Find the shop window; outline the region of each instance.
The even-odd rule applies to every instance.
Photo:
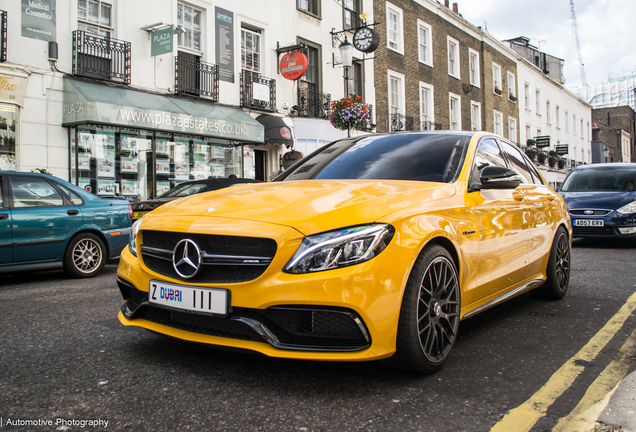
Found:
[[[184,32],[179,34],[177,37],[178,46],[198,51],[201,51],[201,27],[202,11],[190,6],[178,2],[177,9],[177,25],[182,26]]]
[[[17,154],[16,150],[18,123],[19,125],[19,110],[17,106],[6,104],[0,104],[0,171],[15,171],[17,164]]]

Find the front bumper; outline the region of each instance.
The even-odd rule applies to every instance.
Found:
[[[615,212],[601,218],[597,217],[584,217],[577,215],[571,215],[573,227],[573,238],[580,238],[613,237],[620,238],[631,238],[636,237],[636,232],[628,232],[631,231],[636,231],[636,215],[628,215],[620,216]],[[603,227],[591,226],[577,226],[577,220],[603,220]]]

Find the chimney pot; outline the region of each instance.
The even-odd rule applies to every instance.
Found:
[[[448,9],[449,8],[450,2],[450,0],[445,0],[445,5]]]
[[[453,3],[453,12],[458,13],[458,3]]]

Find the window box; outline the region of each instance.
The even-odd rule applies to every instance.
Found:
[[[496,87],[494,89],[494,93],[500,96],[502,95],[502,90],[500,88]]]

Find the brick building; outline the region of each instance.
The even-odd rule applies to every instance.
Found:
[[[601,153],[606,146],[609,151],[608,160],[628,162],[636,162],[636,112],[628,105],[605,108],[597,108],[592,110],[593,130],[593,141],[603,143],[605,147],[597,149],[599,158],[600,156],[604,162],[604,157]]]

